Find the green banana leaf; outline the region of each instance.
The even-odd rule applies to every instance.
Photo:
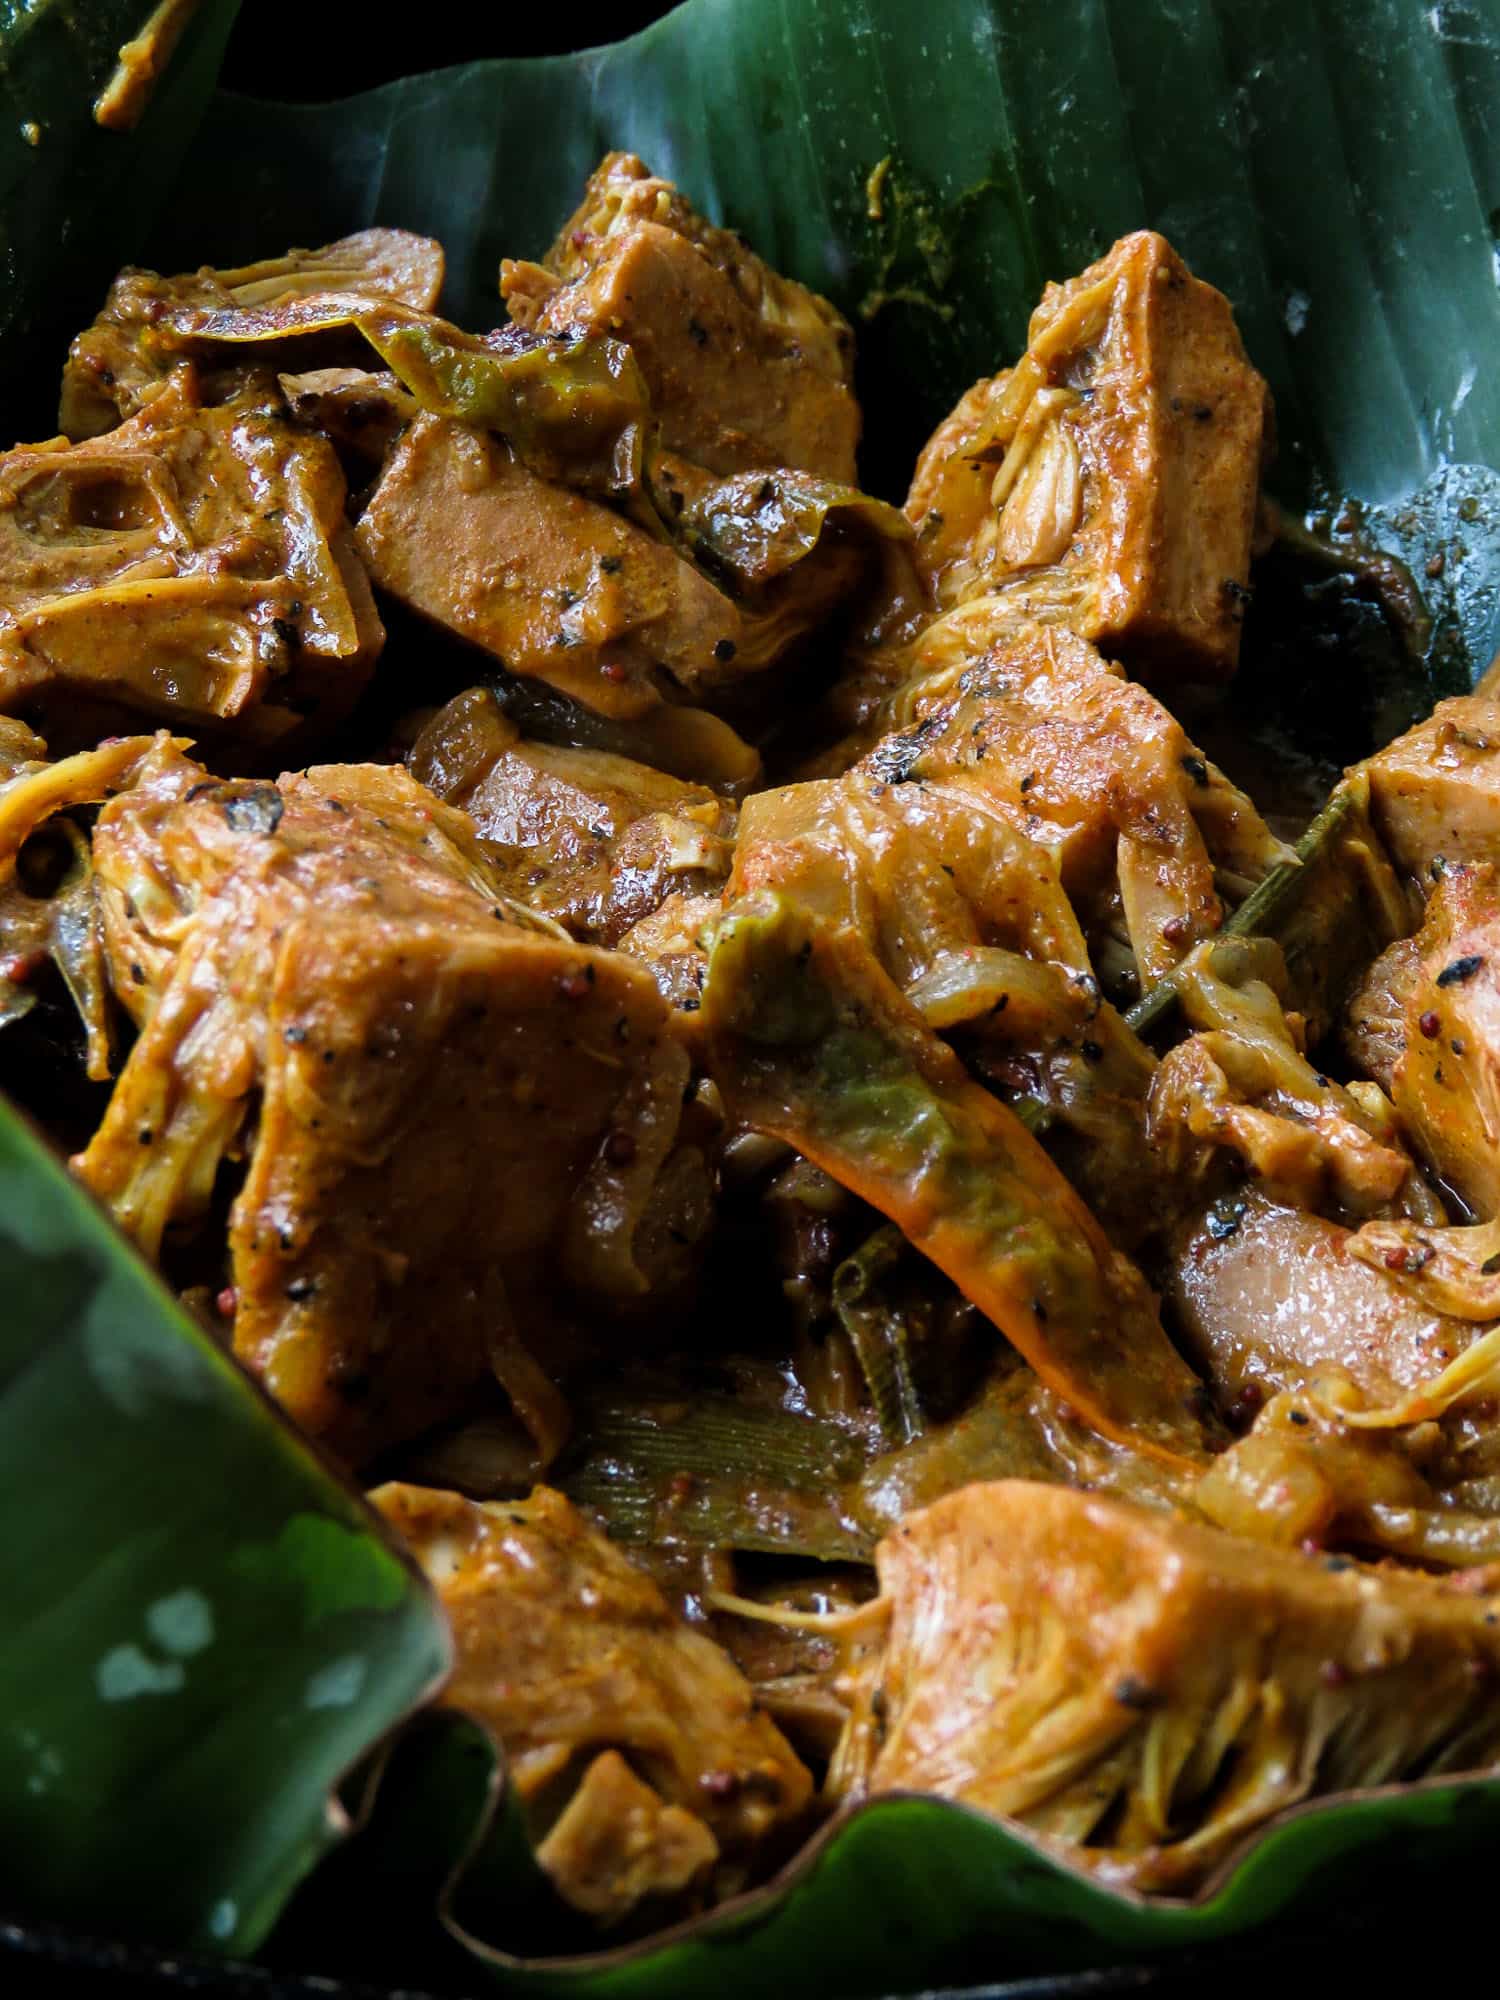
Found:
[[[919,1993],[967,1980],[991,1982],[1153,1961],[1251,1939],[1271,1926],[1311,1928],[1347,1908],[1411,1907],[1423,1887],[1491,1848],[1500,1828],[1500,1787],[1486,1781],[1437,1781],[1349,1795],[1335,1804],[1298,1809],[1188,1903],[1114,1893],[1060,1862],[1027,1837],[965,1808],[910,1794],[891,1795],[833,1824],[779,1878],[700,1921],[617,1951],[563,1958],[567,1935],[528,1856],[483,1739],[460,1718],[432,1717],[396,1746],[369,1827],[320,1873],[279,1944],[281,1962],[327,1966],[330,1937],[359,1941],[353,1970],[386,1982],[472,1983],[476,1961],[492,1972],[498,1991],[530,2000],[685,2000],[794,1993],[846,2000]],[[435,1897],[444,1925],[431,1921]]]
[[[213,89],[240,0],[202,0],[134,131],[105,130],[94,119],[94,104],[111,76],[120,48],[140,31],[152,9],[146,0],[0,0],[0,360],[0,412],[7,428],[45,435],[55,429],[56,381],[67,339],[94,314],[103,287],[121,264],[136,259]]]
[[[330,1788],[439,1683],[449,1664],[446,1626],[418,1573],[392,1549],[363,1503],[329,1473],[232,1362],[197,1328],[40,1140],[0,1101],[0,1605],[0,1879],[10,1906],[112,1935],[229,1952],[251,1951],[265,1938],[292,1888],[341,1831]]]
[[[855,321],[870,430],[866,482],[898,495],[919,440],[968,382],[1016,352],[1042,281],[1071,273],[1126,229],[1156,224],[1229,296],[1279,403],[1278,493],[1296,508],[1351,496],[1420,575],[1436,618],[1425,692],[1460,685],[1486,664],[1500,635],[1500,336],[1500,4],[1495,0],[1173,0],[692,0],[632,42],[559,60],[485,64],[409,78],[343,103],[294,107],[219,95],[162,202],[234,6],[208,0],[136,137],[97,134],[86,113],[110,51],[140,19],[144,0],[0,0],[0,87],[12,126],[0,135],[0,348],[12,397],[38,384],[49,403],[65,339],[140,245],[164,269],[237,260],[382,221],[435,232],[450,252],[449,313],[474,328],[494,322],[499,256],[539,254],[606,146],[630,146],[777,263],[831,295]],[[0,1119],[0,1459],[13,1529],[1,1557],[0,1708],[0,1862],[16,1904],[73,1922],[232,1952],[253,1949],[331,1834],[327,1788],[442,1672],[444,1646],[427,1600],[368,1524],[13,1120]],[[760,1992],[798,1982],[833,1996],[907,1990],[965,1966],[993,1976],[1163,1954],[1367,1896],[1420,1845],[1438,1865],[1495,1838],[1500,1785],[1443,1783],[1297,1813],[1192,1904],[1144,1903],[1103,1890],[1015,1834],[963,1810],[908,1797],[881,1801],[833,1827],[781,1880],[687,1933],[586,1962],[518,1965],[554,1942],[488,1748],[465,1724],[431,1721],[385,1763],[364,1830],[311,1876],[275,1943],[344,1964],[353,1935],[382,1941],[371,1970],[493,1967],[505,1991],[597,1996]],[[66,63],[85,19],[90,61]]]

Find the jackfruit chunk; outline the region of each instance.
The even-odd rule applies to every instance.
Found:
[[[1500,1609],[1473,1576],[1449,1580],[1269,1548],[1161,1513],[1052,1486],[1006,1481],[966,1488],[909,1517],[877,1550],[877,1567],[891,1622],[883,1654],[865,1671],[839,1766],[863,1790],[926,1789],[1001,1814],[1065,1846],[1068,1858],[1115,1883],[1148,1890],[1187,1890],[1242,1837],[1284,1808],[1316,1796],[1422,1776],[1481,1769],[1500,1754]]]
[[[1431,715],[1367,761],[1373,822],[1399,868],[1426,886],[1437,864],[1500,860],[1500,703],[1477,694],[1438,702]]]
[[[1018,616],[1067,626],[1150,678],[1226,679],[1236,666],[1269,401],[1266,385],[1247,360],[1227,300],[1191,274],[1161,235],[1139,231],[1118,241],[1107,256],[1065,284],[1049,284],[1030,322],[1028,349],[1015,368],[971,389],[925,447],[908,498],[919,568],[940,610],[982,595],[1002,594]]]
[[[204,269],[167,278],[147,270],[127,268],[114,280],[98,318],[74,340],[64,372],[59,420],[61,431],[76,441],[98,436],[134,414],[161,389],[175,356],[154,333],[167,312],[184,307],[266,309],[312,294],[334,292],[376,299],[393,299],[424,312],[435,305],[444,277],[444,255],[439,242],[407,231],[375,227],[314,250],[291,249],[282,256],[235,269]]]
[[[540,679],[587,707],[620,720],[636,720],[660,704],[665,687],[694,695],[721,680],[738,649],[742,620],[738,606],[670,547],[601,503],[537,476],[500,440],[466,425],[425,414],[402,437],[357,528],[357,544],[375,582],[410,607],[496,658],[511,672]]]
[[[87,1075],[98,1082],[110,1075],[110,1043],[105,964],[87,835],[68,815],[73,808],[96,804],[127,789],[155,752],[174,755],[169,737],[117,738],[58,762],[47,762],[45,744],[16,719],[0,717],[0,1028],[23,1016],[34,1002],[29,980],[48,957],[63,974],[87,1036]],[[45,830],[41,870],[29,870],[24,859],[29,843]]]
[[[1359,1237],[1334,1222],[1249,1192],[1217,1204],[1177,1238],[1166,1288],[1187,1353],[1204,1371],[1223,1405],[1283,1389],[1301,1389],[1330,1368],[1341,1368],[1374,1400],[1389,1402],[1443,1371],[1472,1341],[1473,1329],[1426,1308],[1393,1281],[1390,1271],[1373,1269],[1357,1255]]]
[[[609,335],[630,343],[648,384],[666,448],[719,475],[787,467],[853,486],[860,418],[852,387],[853,339],[849,326],[829,303],[768,266],[737,237],[704,221],[671,182],[654,176],[631,154],[608,154],[588,183],[581,205],[561,230],[543,266],[506,260],[500,285],[513,321],[541,333]]]
[[[224,1158],[251,1153],[229,1227],[235,1349],[300,1425],[354,1463],[454,1415],[489,1374],[500,1381],[547,1459],[566,1435],[566,1411],[546,1370],[568,1287],[598,1313],[639,1304],[678,1275],[707,1222],[706,1169],[695,1147],[674,1150],[690,1066],[650,977],[638,965],[514,920],[468,823],[395,768],[335,765],[261,784],[214,781],[185,759],[103,811],[94,848],[115,987],[143,1028],[78,1173],[151,1255],[168,1227],[202,1217]],[[673,1237],[653,1205],[669,1157]],[[688,1226],[682,1175],[703,1195]]]
[[[1500,1216],[1500,874],[1493,860],[1448,867],[1432,892],[1423,925],[1410,944],[1412,957],[1399,981],[1404,1018],[1399,1054],[1394,1064],[1391,1096],[1404,1129],[1444,1182],[1456,1190],[1475,1217],[1487,1220]]]
[[[251,382],[227,402],[208,407],[192,369],[182,368],[140,414],[103,437],[71,447],[61,438],[0,455],[0,711],[24,710],[77,735],[85,719],[141,714],[200,727],[228,723],[264,742],[308,721],[325,728],[345,715],[362,689],[385,636],[344,519],[345,480],[328,441],[292,428],[275,388]]]
[[[509,894],[591,943],[614,947],[631,927],[655,914],[670,893],[704,894],[720,886],[730,866],[735,810],[707,788],[682,782],[640,762],[601,750],[544,744],[526,740],[489,691],[478,687],[455,698],[429,723],[411,752],[409,766],[418,780],[471,817]]]
[[[1050,848],[1087,929],[1123,919],[1143,987],[1184,960],[1195,942],[1219,930],[1225,911],[1221,888],[1238,901],[1290,852],[1270,833],[1252,801],[1209,763],[1162,703],[1073,633],[1036,623],[1016,622],[999,598],[986,597],[933,622],[911,651],[912,681],[891,706],[893,719],[905,725],[865,756],[861,768],[892,782],[899,778],[958,786],[1029,839]]]
[[[477,1719],[500,1744],[544,1867],[565,1899],[603,1923],[619,1920],[643,1899],[696,1888],[700,1899],[736,1889],[810,1800],[811,1777],[773,1723],[756,1709],[753,1690],[722,1649],[674,1615],[660,1590],[557,1492],[538,1486],[527,1501],[478,1503],[418,1486],[390,1484],[370,1496],[425,1568],[450,1619],[457,1650],[457,1668],[441,1700]]]

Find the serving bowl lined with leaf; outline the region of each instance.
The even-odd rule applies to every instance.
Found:
[[[1496,640],[1494,288],[1491,10],[993,5],[694,0],[630,42],[564,59],[448,69],[319,106],[210,94],[233,7],[139,9],[101,3],[6,24],[7,391],[22,444],[0,459],[0,1061],[6,1088],[74,1162],[4,1111],[6,1593],[3,1866],[18,1911],[181,1946],[403,1970],[485,1963],[516,1989],[750,1991],[798,1975],[848,1993],[921,1983],[959,1946],[1005,1972],[1149,1955],[1320,1906],[1402,1846],[1469,1851],[1495,1815],[1494,1174],[1489,1123],[1496,709],[1479,681]]]

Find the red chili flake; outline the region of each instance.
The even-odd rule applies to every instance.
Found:
[[[1229,1406],[1227,1415],[1232,1425],[1237,1428],[1248,1428],[1264,1405],[1265,1395],[1263,1387],[1259,1383],[1251,1381],[1244,1384]]]
[[[1161,935],[1168,943],[1177,943],[1186,938],[1190,930],[1190,920],[1185,914],[1178,914],[1167,920],[1161,927]]]
[[[637,1154],[637,1143],[633,1135],[621,1128],[609,1133],[604,1143],[603,1151],[606,1162],[612,1166],[625,1167],[633,1162]]]
[[[596,974],[592,963],[572,969],[561,975],[558,981],[558,989],[563,997],[569,999],[581,999],[587,995],[595,983]]]
[[[1339,1661],[1327,1659],[1320,1665],[1319,1676],[1325,1687],[1336,1689],[1346,1684],[1350,1678],[1348,1669]]]
[[[610,661],[601,663],[600,670],[601,676],[613,684],[622,684],[627,678],[627,668],[619,662]]]
[[[1441,1018],[1435,1011],[1427,1010],[1419,1018],[1418,1026],[1423,1038],[1434,1039],[1441,1033]]]
[[[215,1299],[215,1309],[220,1317],[227,1320],[233,1319],[237,1311],[238,1299],[237,1288],[233,1285],[226,1285],[218,1293]]]

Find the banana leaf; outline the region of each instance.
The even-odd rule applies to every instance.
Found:
[[[362,1502],[329,1473],[232,1362],[198,1329],[35,1135],[0,1101],[0,1506],[7,1526],[0,1547],[0,1879],[12,1908],[119,1936],[242,1954],[264,1940],[291,1889],[342,1831],[332,1786],[439,1683],[448,1665],[447,1629],[423,1581],[380,1532]]]
[[[865,483],[898,496],[918,441],[968,382],[1017,352],[1040,284],[1075,270],[1125,230],[1153,223],[1234,300],[1249,348],[1276,391],[1281,452],[1272,485],[1292,508],[1358,502],[1369,537],[1397,549],[1423,582],[1435,632],[1419,672],[1429,698],[1482,671],[1500,636],[1500,325],[1500,4],[1495,0],[1173,0],[783,0],[692,0],[627,44],[539,62],[489,62],[403,79],[344,102],[297,106],[218,95],[165,201],[157,200],[196,113],[233,4],[207,0],[137,135],[97,134],[87,114],[110,51],[142,18],[144,0],[0,0],[7,128],[0,137],[1,349],[12,399],[31,386],[49,403],[63,342],[132,254],[170,269],[234,260],[384,222],[432,231],[450,253],[449,313],[478,330],[496,321],[499,256],[539,254],[605,147],[631,147],[774,261],[832,296],[855,321],[870,430]],[[4,1863],[13,1901],[84,1924],[238,1952],[253,1948],[328,1835],[327,1785],[442,1669],[442,1646],[425,1600],[341,1495],[13,1122],[0,1123],[0,1274],[6,1282],[0,1456],[12,1503],[0,1663]],[[992,1976],[1160,1955],[1389,1890],[1410,1897],[1413,1850],[1440,1868],[1496,1837],[1500,1786],[1443,1782],[1297,1813],[1191,1904],[1144,1904],[1094,1884],[1017,1835],[959,1808],[895,1797],[838,1822],[777,1882],[688,1933],[542,1971],[503,1954],[536,1947],[504,1920],[515,1901],[498,1776],[470,1737],[442,1757],[400,1752],[376,1787],[369,1825],[298,1898],[327,1954],[338,1952],[318,1899],[340,1872],[353,1888],[347,1924],[451,1946],[471,1979],[482,1961],[509,1992],[668,1996],[803,1988],[848,1995],[907,1990],[960,1970]],[[357,1653],[372,1665],[359,1700],[307,1709],[308,1690],[348,1688],[332,1671]],[[136,1691],[107,1709],[78,1661]],[[419,33],[393,45],[393,60],[422,61]],[[51,1735],[23,1740],[35,1712]]]
[[[145,0],[0,0],[0,308],[0,411],[7,430],[46,436],[55,430],[56,382],[67,340],[93,316],[113,271],[140,256],[149,226],[175,175],[214,86],[240,0],[200,0],[133,130],[108,129],[95,120],[95,106],[115,69],[120,50],[143,28],[152,10]]]

